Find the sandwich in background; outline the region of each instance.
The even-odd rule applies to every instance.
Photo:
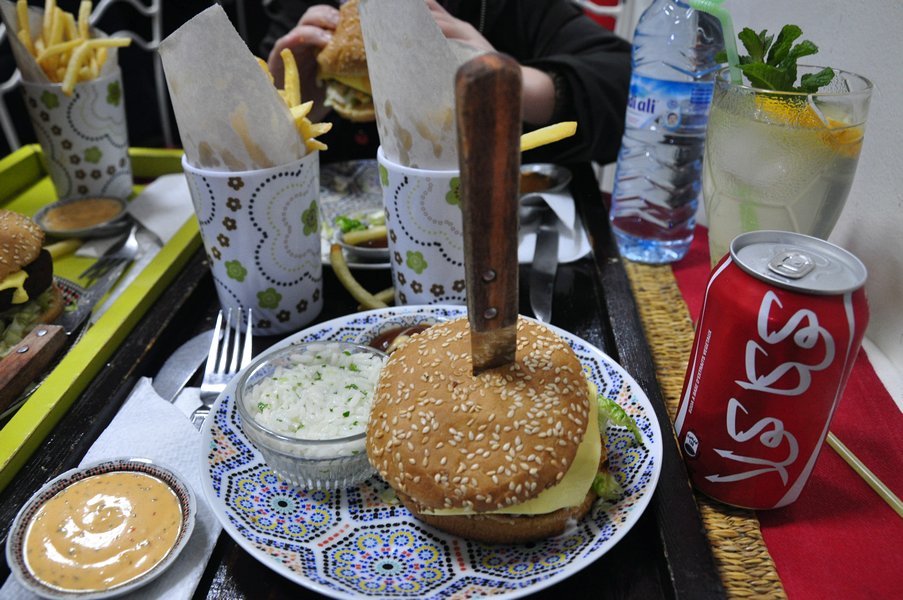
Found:
[[[354,122],[366,122],[375,120],[375,113],[358,7],[358,0],[350,0],[341,6],[339,22],[331,40],[317,56],[318,70],[318,78],[325,86],[326,98],[324,104],[332,108],[344,118]]]
[[[18,343],[39,323],[51,323],[62,313],[64,306],[62,295],[53,278],[53,262],[51,254],[43,246],[45,232],[30,218],[10,210],[0,210],[0,357],[6,356],[10,349]]]

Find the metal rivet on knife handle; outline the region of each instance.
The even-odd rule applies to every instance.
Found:
[[[502,54],[489,53],[468,61],[456,73],[455,87],[460,173],[459,187],[463,222],[466,288],[474,373],[513,362],[515,357],[518,296],[517,230],[518,224],[517,210],[520,163],[521,99],[522,85],[520,68],[516,61]]]

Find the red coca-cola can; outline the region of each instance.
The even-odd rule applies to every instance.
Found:
[[[867,275],[864,265],[848,251],[822,240],[791,232],[759,231],[740,235],[732,241],[730,253],[715,267],[709,280],[674,426],[692,482],[702,493],[728,504],[757,510],[787,506],[798,498],[815,464],[855,359],[868,321],[868,309],[864,286]]]

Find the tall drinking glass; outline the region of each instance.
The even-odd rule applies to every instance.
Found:
[[[711,260],[713,265],[728,253],[731,240],[742,232],[767,229],[793,231],[825,239],[831,232],[845,204],[858,163],[872,88],[870,80],[855,74],[836,70],[834,80],[816,93],[778,92],[732,83],[728,69],[723,69],[716,78],[704,152],[703,195],[709,230]],[[822,67],[798,66],[798,76],[820,71]]]

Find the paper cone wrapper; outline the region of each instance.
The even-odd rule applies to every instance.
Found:
[[[297,161],[308,153],[287,107],[268,77],[233,26],[221,6],[215,4],[191,19],[162,42],[159,51],[163,63],[170,95],[184,150],[190,164],[196,167],[224,171],[242,171],[276,167]]]
[[[361,0],[359,8],[381,146],[388,159],[406,167],[441,170],[458,168],[454,94],[454,79],[458,66],[475,53],[457,50],[446,40],[423,0]]]

